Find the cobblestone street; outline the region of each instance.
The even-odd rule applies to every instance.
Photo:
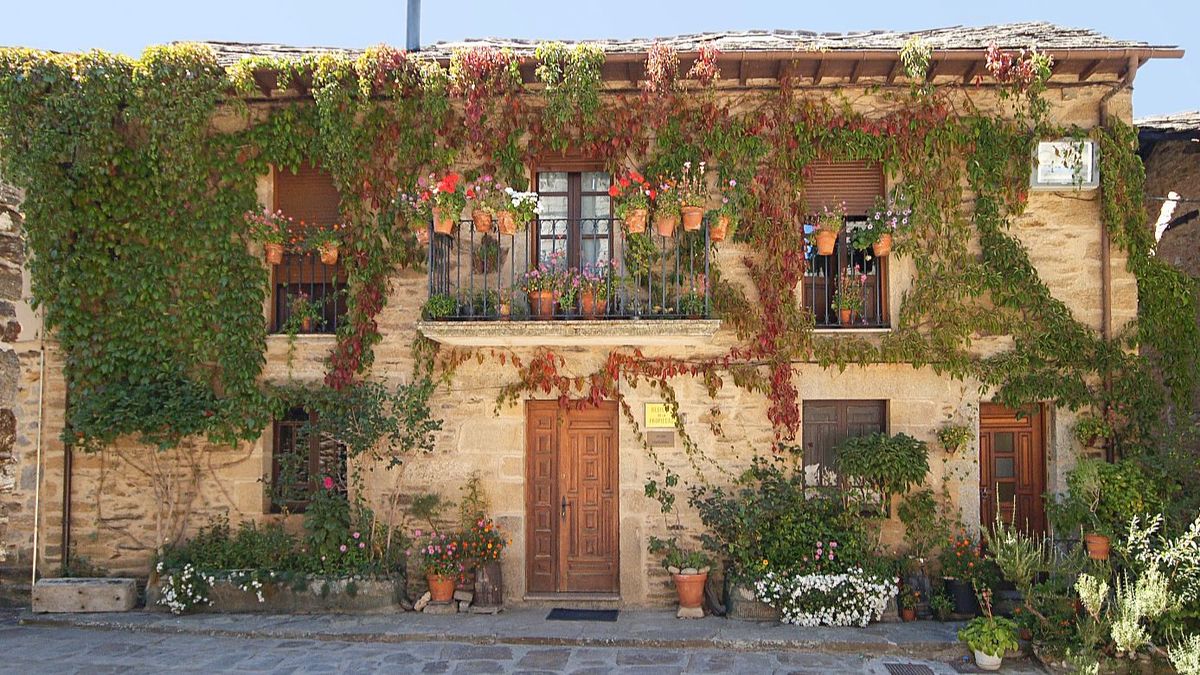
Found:
[[[482,644],[448,641],[417,641],[386,643],[354,641],[236,637],[18,624],[12,613],[0,621],[0,654],[4,655],[1,670],[14,673],[201,672],[342,673],[374,672],[407,673],[666,673],[865,673],[887,675],[886,663],[925,664],[934,673],[955,673],[949,663],[894,656],[813,653],[788,650],[732,651],[723,649],[565,646],[525,644]],[[1027,662],[1005,662],[1005,673],[1040,672]]]

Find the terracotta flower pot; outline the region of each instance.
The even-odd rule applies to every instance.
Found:
[[[511,211],[503,210],[498,213],[497,218],[497,228],[499,233],[507,235],[516,235],[517,227],[514,215]]]
[[[658,235],[664,237],[672,237],[675,229],[679,222],[680,218],[679,214],[656,214],[654,218],[654,226]]]
[[[274,243],[264,243],[264,249],[266,262],[271,265],[278,265],[283,262],[284,248],[282,244]]]
[[[1087,551],[1089,557],[1096,560],[1107,560],[1110,555],[1111,542],[1108,536],[1095,533],[1089,533],[1084,536],[1084,541]]]
[[[605,314],[607,305],[607,299],[598,299],[593,292],[583,292],[580,296],[580,306],[582,315],[586,318],[590,319],[594,319]]]
[[[673,575],[680,607],[689,609],[702,607],[704,594],[704,590],[708,573],[689,575],[677,574]]]
[[[320,246],[320,259],[323,264],[328,265],[334,265],[337,263],[339,252],[339,245],[336,243],[327,243]]]
[[[304,317],[301,321],[301,333],[308,333],[312,332],[313,326],[313,319],[310,317]]]
[[[683,228],[687,231],[695,231],[699,230],[702,224],[704,209],[698,206],[683,206],[681,210]]]
[[[556,295],[555,291],[533,291],[528,293],[531,314],[538,319],[549,319],[553,318]]]
[[[916,620],[916,611],[915,607],[905,607],[900,610],[901,619],[905,622],[910,622]]]
[[[892,247],[893,237],[891,233],[886,233],[881,236],[881,238],[872,245],[872,249],[875,256],[880,257],[885,257],[889,255]]]
[[[715,223],[710,226],[710,242],[717,243],[722,241],[726,238],[730,221],[729,216],[720,216]]]
[[[624,221],[626,227],[629,233],[641,233],[645,231],[648,214],[648,209],[642,208],[627,211]]]
[[[456,577],[432,574],[427,574],[426,578],[432,602],[448,602],[453,598],[456,585]]]
[[[439,208],[433,208],[434,226],[434,231],[438,234],[448,235],[452,233],[455,223],[455,218],[449,214],[443,214]]]
[[[850,325],[853,320],[853,310],[849,309],[840,309],[839,312],[840,323],[843,325]]]
[[[491,231],[493,222],[493,215],[488,212],[476,209],[472,214],[472,218],[474,225],[476,231],[480,233],[487,233]]]
[[[416,239],[419,245],[426,246],[429,244],[430,238],[428,227],[426,226],[415,230]]]
[[[825,230],[819,230],[815,233],[814,238],[817,248],[818,255],[827,256],[833,254],[838,236],[838,233]]]

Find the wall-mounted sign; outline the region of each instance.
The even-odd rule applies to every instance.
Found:
[[[1035,152],[1031,182],[1031,188],[1037,190],[1093,189],[1098,187],[1098,171],[1096,165],[1096,147],[1094,141],[1087,139],[1062,139],[1053,141],[1042,141],[1038,143]]]
[[[674,415],[665,403],[645,403],[644,426],[648,429],[676,429],[676,419]]]
[[[647,443],[650,447],[675,447],[675,432],[672,430],[647,430],[645,436]]]

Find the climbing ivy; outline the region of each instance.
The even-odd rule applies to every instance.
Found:
[[[1099,404],[1131,440],[1145,434],[1166,394],[1181,404],[1194,388],[1196,288],[1156,258],[1140,201],[1141,170],[1129,127],[1118,124],[1092,131],[1100,146],[1103,213],[1113,243],[1122,249],[1139,284],[1140,320],[1108,339],[1076,319],[1045,285],[1008,223],[1024,210],[1032,145],[1038,138],[1083,132],[1051,127],[1041,95],[1048,67],[1013,70],[1002,53],[988,53],[989,67],[1013,113],[1000,119],[927,83],[876,90],[878,104],[866,115],[847,94],[805,93],[783,78],[778,89],[717,96],[716,53],[708,49],[682,79],[674,50],[656,47],[647,61],[647,81],[636,96],[602,94],[599,51],[550,44],[538,51],[540,89],[527,90],[516,55],[487,47],[457,52],[447,67],[384,46],[354,58],[329,54],[298,59],[249,59],[227,70],[203,47],[184,45],[151,49],[138,60],[96,53],[65,55],[0,49],[0,171],[29,190],[25,206],[35,293],[67,357],[71,438],[94,447],[131,433],[165,447],[200,432],[222,442],[257,436],[271,409],[259,383],[263,363],[266,268],[253,257],[241,215],[255,206],[255,177],[311,161],[334,176],[347,226],[348,317],[329,360],[326,385],[352,399],[380,338],[377,320],[397,268],[420,264],[423,255],[394,200],[427,173],[469,163],[519,186],[530,160],[575,145],[616,169],[636,166],[671,174],[688,160],[706,159],[743,209],[738,236],[757,253],[746,260],[757,302],[713,271],[714,305],[742,342],[718,358],[650,358],[634,350],[615,350],[597,373],[564,375],[559,355],[487,354],[514,369],[516,379],[502,389],[501,402],[533,390],[571,399],[621,398],[618,384],[648,383],[676,408],[672,379],[700,377],[713,395],[726,381],[769,396],[767,415],[782,440],[794,437],[799,425],[797,362],[843,368],[852,363],[899,362],[979,381],[1009,405],[1047,399],[1072,408]],[[804,271],[804,185],[816,160],[877,161],[914,200],[914,223],[901,237],[894,254],[909,257],[917,273],[898,310],[897,329],[882,337],[817,336],[795,296]],[[1013,348],[985,359],[971,353],[977,335],[1012,335]],[[241,98],[289,86],[303,97],[248,107]],[[242,130],[221,133],[212,122],[218,113],[243,119]],[[439,355],[446,377],[465,355],[451,351]],[[1151,347],[1153,361],[1140,358],[1134,346]]]

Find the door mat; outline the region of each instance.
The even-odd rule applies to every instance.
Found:
[[[570,621],[589,621],[612,622],[617,621],[619,610],[597,610],[552,608],[547,617],[547,620]]]
[[[885,663],[883,664],[890,675],[934,675],[934,671],[928,666],[919,664],[901,663]]]

